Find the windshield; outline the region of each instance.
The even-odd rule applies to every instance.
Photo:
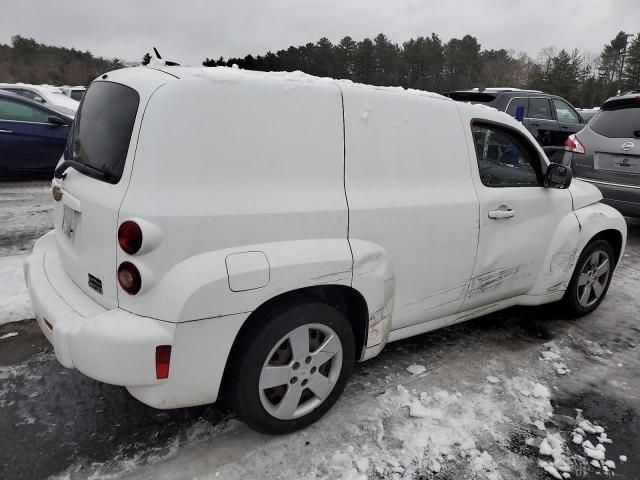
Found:
[[[640,105],[630,105],[625,108],[621,108],[612,110],[603,110],[592,119],[590,125],[591,129],[604,136],[611,138],[640,138]]]
[[[100,81],[92,84],[86,92],[75,118],[73,129],[69,137],[65,154],[65,160],[71,160],[87,167],[87,169],[77,168],[90,176],[112,183],[117,183],[122,176],[139,102],[139,95],[135,90],[117,83]]]

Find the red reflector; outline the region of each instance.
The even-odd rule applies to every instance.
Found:
[[[172,347],[169,345],[162,345],[156,347],[156,375],[157,379],[164,379],[168,378],[169,372],[171,352]]]
[[[140,226],[136,222],[128,220],[122,223],[118,230],[118,241],[121,248],[127,253],[132,255],[139,251],[142,245],[143,238]]]
[[[51,330],[53,330],[53,325],[48,322],[46,318],[43,317],[43,320],[46,326]]]

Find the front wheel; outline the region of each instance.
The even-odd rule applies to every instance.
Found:
[[[594,311],[604,299],[610,284],[615,264],[615,257],[610,243],[604,240],[597,240],[586,247],[578,259],[575,270],[564,297],[563,302],[570,315],[577,317],[584,316]]]
[[[316,421],[333,406],[343,391],[353,366],[355,355],[354,336],[348,320],[341,312],[326,304],[312,300],[283,306],[265,316],[256,327],[247,333],[236,352],[229,381],[232,407],[249,426],[263,433],[280,434],[298,430]]]

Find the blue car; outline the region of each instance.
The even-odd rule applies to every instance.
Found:
[[[67,115],[18,95],[0,90],[0,180],[23,178],[52,178],[55,167],[63,153],[73,119]]]

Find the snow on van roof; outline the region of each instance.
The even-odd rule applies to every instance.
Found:
[[[245,78],[252,78],[277,79],[302,85],[335,85],[340,87],[359,88],[380,91],[401,93],[449,101],[454,100],[436,93],[422,90],[406,89],[402,87],[386,87],[363,84],[341,79],[335,79],[328,77],[318,77],[299,71],[288,72],[284,71],[267,72],[246,70],[232,67],[223,67],[163,67],[161,70],[181,78],[192,76],[220,82],[238,82]]]

